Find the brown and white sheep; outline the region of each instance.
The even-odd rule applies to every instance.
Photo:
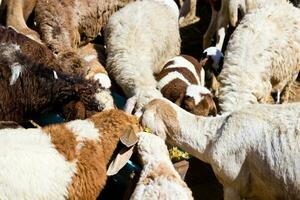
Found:
[[[181,55],[174,58],[168,61],[161,72],[156,76],[158,82],[157,86],[165,98],[166,98],[194,114],[201,115],[206,115],[210,114],[215,115],[217,111],[213,98],[209,90],[204,87],[205,81],[205,73],[199,62],[194,58],[190,56],[185,55]]]
[[[107,23],[109,17],[116,11],[128,3],[133,0],[87,0],[64,0],[60,1],[52,0],[39,0],[36,5],[35,12],[35,18],[39,32],[40,32],[42,41],[61,59],[65,61],[67,67],[71,69],[75,72],[87,64],[80,58],[76,51],[77,48],[87,43],[96,38],[97,35],[101,34]]]
[[[0,71],[1,76],[0,83],[0,100],[0,120],[7,120],[19,122],[28,119],[34,115],[51,108],[67,103],[72,100],[81,101],[88,111],[97,111],[105,108],[106,97],[101,93],[103,90],[97,81],[87,80],[82,76],[72,76],[60,70],[61,66],[55,59],[52,54],[47,48],[23,35],[17,33],[13,30],[0,26]]]
[[[144,112],[141,119],[142,123],[168,142],[181,148],[201,160],[210,164],[219,181],[224,187],[224,200],[259,199],[264,200],[287,199],[299,199],[300,195],[300,110],[300,103],[294,103],[278,105],[257,104],[248,106],[228,114],[216,117],[205,117],[192,115],[166,99],[164,100],[154,100],[144,107]]]
[[[106,182],[106,167],[120,139],[127,131],[132,129],[137,132],[141,131],[138,120],[134,117],[128,115],[121,111],[112,109],[114,110],[106,111],[96,114],[85,120],[77,120],[62,124],[56,125],[51,125],[43,128],[27,129],[20,128],[14,129],[0,129],[0,142],[1,140],[0,151],[2,152],[0,156],[0,164],[1,168],[0,175],[0,199],[30,199],[34,200],[41,199],[96,199],[99,194],[104,187]]]
[[[191,191],[175,169],[170,159],[168,150],[166,145],[164,141],[159,137],[148,133],[142,132],[137,135],[138,137],[137,150],[142,162],[143,168],[139,180],[135,189],[130,199],[133,200],[157,200],[161,199],[176,200],[189,200],[193,199]]]

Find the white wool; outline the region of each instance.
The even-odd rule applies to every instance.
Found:
[[[168,69],[172,68],[176,68],[180,67],[181,68],[185,68],[193,74],[196,79],[199,85],[202,82],[199,79],[199,77],[197,73],[194,65],[189,61],[183,57],[181,56],[176,56],[176,57],[168,61],[169,63],[169,61],[173,61],[174,63],[166,67]],[[203,71],[202,69],[201,73]]]
[[[188,85],[192,84],[180,73],[176,71],[172,71],[174,72],[170,72],[159,81],[157,85],[158,89],[161,90],[161,89],[172,81],[176,79],[179,79],[183,81]]]
[[[99,131],[95,126],[93,122],[88,120],[76,120],[66,123],[66,127],[70,129],[77,137],[76,136],[77,141],[81,141],[90,140],[99,141],[101,136],[99,133]]]
[[[178,21],[178,17],[173,14],[172,10],[152,0],[148,1],[136,1],[129,4],[115,13],[109,19],[105,31],[105,38],[107,57],[107,63],[106,68],[122,89],[127,97],[138,96],[135,110],[139,110],[150,101],[156,98],[161,98],[162,94],[156,89],[157,83],[153,74],[159,73],[162,69],[166,61],[179,54],[180,50],[180,38]]]
[[[58,79],[58,76],[56,71],[54,70],[53,69],[53,74],[55,79]]]
[[[138,134],[139,140],[137,146],[139,155],[140,155],[143,166],[139,181],[130,199],[133,200],[147,200],[170,199],[180,199],[184,200],[193,199],[191,191],[183,181],[178,173],[175,169],[170,159],[166,144],[161,138],[152,134],[142,132]],[[165,167],[164,171],[168,174],[160,174],[159,176],[155,176],[155,174],[159,174],[160,168],[161,166]]]
[[[52,199],[63,200],[68,197],[67,187],[72,182],[72,177],[76,171],[76,166],[75,162],[69,162],[65,160],[64,156],[57,151],[51,142],[51,137],[47,134],[43,133],[41,129],[1,129],[0,139],[1,143],[0,148],[0,199],[29,199],[33,200],[46,199]]]
[[[114,108],[114,101],[111,94],[110,90],[107,89],[103,90],[101,89],[100,91],[99,89],[95,95],[95,97],[99,104],[99,108],[97,109],[104,110],[102,109],[107,110]]]
[[[186,90],[186,96],[188,96],[194,98],[195,104],[197,105],[203,98],[202,94],[211,94],[211,93],[207,88],[200,85],[189,85]]]
[[[88,55],[83,58],[83,59],[88,62],[92,61],[92,60],[97,58],[97,56],[95,55]]]
[[[111,86],[111,81],[108,75],[103,73],[97,73],[96,75],[95,73],[94,80],[99,81],[100,85],[106,89],[109,89]]]
[[[213,62],[213,65],[214,69],[218,69],[220,67],[219,64],[219,63],[221,59],[222,58],[224,57],[223,53],[216,47],[210,47],[206,49],[205,48],[204,53],[207,53],[207,56],[212,58]]]
[[[253,103],[264,103],[271,92],[284,91],[296,78],[300,69],[300,28],[300,10],[286,2],[279,4],[270,4],[245,15],[241,22],[232,35],[227,47],[224,61],[223,70],[218,78],[220,82],[219,99],[222,112],[231,112]],[[276,84],[272,80],[278,81]]]
[[[172,9],[172,10],[177,17],[178,19],[179,15],[179,9],[177,5],[174,0],[153,0],[161,3],[162,3],[162,4],[167,6]]]
[[[21,74],[23,69],[23,66],[18,63],[14,63],[9,67],[11,68],[11,72],[12,74],[10,80],[10,85],[14,85]]]

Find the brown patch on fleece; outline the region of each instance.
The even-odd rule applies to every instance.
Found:
[[[198,74],[200,80],[203,81],[205,80],[201,80],[201,76],[200,76],[202,68],[202,66],[200,62],[198,62],[198,60],[191,56],[187,55],[180,55],[183,57],[187,60],[192,63],[197,73],[197,76]]]
[[[180,177],[175,175],[174,173],[178,173],[174,170],[170,169],[170,167],[168,164],[164,163],[159,163],[156,168],[152,170],[143,181],[144,184],[147,185],[151,183],[151,182],[163,177],[167,179],[172,183],[174,183],[174,182],[184,187],[187,187],[187,185],[182,181]]]
[[[87,141],[83,141],[83,146],[80,150],[79,154],[77,157],[77,165],[76,174],[72,177],[72,181],[68,188],[68,199],[74,199],[87,200],[96,199],[104,187],[106,182],[106,164],[107,164],[103,158],[104,153],[103,150],[103,146],[99,143],[89,140],[85,140]]]
[[[164,100],[158,99],[154,99],[156,100],[153,100],[148,104],[144,107],[144,111],[145,110],[151,109],[154,114],[161,120],[162,120],[167,129],[168,135],[173,135],[175,131],[176,132],[180,132],[181,130],[177,116],[176,110],[174,110],[172,106],[169,104],[172,102],[167,102]]]
[[[102,134],[102,136],[101,140],[104,141],[103,145],[104,157],[106,161],[106,163],[108,162],[112,154],[115,149],[120,137],[127,131],[129,127],[131,127],[135,133],[142,131],[142,127],[141,127],[137,118],[133,116],[129,115],[127,115],[124,111],[112,109],[113,110],[104,111],[91,117],[90,120],[94,122],[95,126]]]
[[[104,187],[107,178],[106,175],[106,167],[119,141],[120,136],[127,131],[129,126],[133,128],[136,131],[140,131],[142,130],[137,119],[133,116],[128,116],[125,112],[118,110],[109,110],[98,113],[89,118],[95,125],[101,134],[100,139],[102,140],[99,142],[87,140],[82,143],[84,144],[79,153],[77,157],[77,173],[72,179],[72,184],[68,188],[69,199],[80,199],[85,200],[96,199]]]
[[[180,106],[184,97],[186,90],[187,86],[188,86],[185,82],[179,79],[174,79],[167,84],[160,90],[164,97],[168,99],[173,102],[179,106]]]
[[[191,84],[198,84],[196,77],[194,76],[192,72],[187,69],[183,67],[176,67],[174,68],[166,68],[161,71],[156,77],[157,81],[160,81],[163,77],[168,76],[169,73],[172,72],[177,72],[183,75],[183,77],[187,79]]]
[[[52,144],[53,144],[58,152],[64,156],[67,161],[73,161],[76,157],[76,147],[78,143],[73,133],[69,129],[65,127],[66,126],[62,124],[60,125],[55,125],[47,126],[43,128],[43,132],[44,132],[50,135]]]

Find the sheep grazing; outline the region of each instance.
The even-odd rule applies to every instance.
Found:
[[[222,49],[225,36],[228,25],[231,24],[231,26],[236,27],[238,20],[238,12],[239,10],[242,17],[246,14],[256,9],[264,6],[268,6],[275,3],[285,2],[287,0],[209,0],[211,7],[212,12],[211,19],[209,26],[203,38],[203,44],[204,48],[210,47],[212,37],[213,37],[215,33],[217,37],[216,46],[218,49]]]
[[[60,71],[60,64],[56,62],[51,52],[47,51],[42,45],[22,35],[17,33],[13,30],[4,27],[0,27],[0,72],[1,76],[0,83],[0,107],[1,111],[0,116],[0,120],[22,122],[29,119],[35,115],[52,108],[58,107],[67,103],[73,100],[82,102],[86,110],[91,111],[98,111],[108,107],[107,98],[103,95],[104,91],[100,86],[97,81],[87,80],[80,76],[71,76],[67,73]]]
[[[279,4],[271,4],[267,7],[255,10],[245,16],[233,34],[226,50],[224,61],[223,70],[218,78],[220,82],[219,99],[222,112],[230,112],[234,110],[253,103],[261,102],[265,102],[270,93],[281,93],[280,102],[287,102],[290,85],[294,82],[299,73],[300,67],[300,36],[300,10],[286,2]]]
[[[37,0],[4,0],[1,2],[0,0],[0,10],[0,14],[6,10],[6,19],[5,21],[7,26],[13,27],[15,29],[19,32],[34,40],[38,42],[40,42],[40,37],[38,33],[27,26],[26,22],[30,15],[33,11],[36,4]]]
[[[194,114],[203,115],[213,114],[214,116],[216,113],[216,107],[214,103],[213,98],[209,90],[207,90],[204,86],[205,73],[200,64],[197,60],[190,56],[182,55],[183,56],[178,56],[168,61],[161,72],[156,76],[158,82],[157,86],[165,98],[166,98],[189,111]]]
[[[99,194],[104,187],[106,182],[106,167],[119,141],[119,138],[127,132],[125,131],[132,129],[138,132],[141,130],[138,120],[134,117],[117,110],[111,110],[98,113],[85,120],[77,120],[62,124],[57,125],[53,125],[39,129],[4,129],[0,130],[0,140],[2,143],[0,146],[1,153],[0,158],[1,173],[0,180],[0,199],[30,199],[34,200],[41,199],[96,199]]]
[[[164,141],[158,137],[152,134],[142,132],[138,134],[139,139],[137,145],[139,155],[140,155],[143,166],[143,169],[141,173],[140,178],[135,189],[135,190],[130,199],[132,200],[161,199],[177,200],[178,199],[182,200],[193,199],[192,194],[190,190],[175,169],[169,157],[169,153]]]
[[[162,97],[161,93],[156,88],[157,83],[153,74],[160,72],[167,61],[180,53],[180,39],[178,21],[179,12],[174,0],[146,0],[144,1],[137,1],[127,5],[111,16],[105,30],[105,37],[107,56],[107,64],[106,68],[116,82],[122,89],[127,97],[131,97],[137,100],[128,102],[137,103],[135,109],[139,110],[152,99]]]
[[[39,32],[40,32],[42,41],[61,59],[65,62],[65,67],[70,68],[75,72],[81,68],[86,66],[86,62],[82,59],[79,56],[76,52],[76,48],[85,44],[96,38],[97,35],[101,33],[105,27],[110,15],[133,0],[89,0],[91,1],[81,0],[77,1],[73,0],[64,0],[60,1],[52,0],[39,0],[36,5],[35,12],[35,18]]]
[[[300,104],[296,103],[277,105],[260,104],[252,105],[226,115],[215,117],[205,117],[193,115],[183,110],[168,100],[154,100],[144,107],[144,112],[142,116],[142,123],[153,130],[170,144],[178,146],[199,159],[210,164],[219,181],[224,187],[224,200],[257,199],[267,200],[272,199],[299,199],[300,193],[300,170],[299,166],[300,146]]]

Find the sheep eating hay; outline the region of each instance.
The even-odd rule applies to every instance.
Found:
[[[281,3],[274,3],[256,10],[246,15],[241,22],[233,34],[228,44],[225,55],[223,69],[219,77],[220,85],[220,91],[219,99],[222,112],[229,112],[243,107],[249,104],[260,102],[265,102],[270,93],[281,92],[281,98],[280,102],[287,102],[290,84],[295,80],[300,70],[300,10],[286,2]]]
[[[0,120],[9,120],[19,122],[23,122],[37,114],[52,108],[58,107],[73,100],[82,102],[87,110],[92,111],[98,111],[108,107],[113,108],[111,94],[100,87],[98,82],[84,79],[81,75],[75,76],[65,73],[61,69],[61,64],[55,58],[49,49],[21,34],[16,33],[14,30],[0,26],[0,73],[1,77],[0,82]]]
[[[190,190],[175,169],[170,159],[167,147],[162,139],[152,134],[142,132],[137,135],[139,139],[137,144],[138,152],[140,155],[143,165],[143,169],[141,173],[139,181],[135,190],[130,199],[133,200],[152,200],[157,199],[174,200],[178,199],[183,200],[189,200],[193,199],[192,194]]]
[[[0,164],[1,168],[0,173],[0,199],[29,199],[33,200],[44,199],[54,199],[58,200],[69,199],[96,199],[99,194],[104,187],[106,180],[106,167],[116,147],[120,137],[125,133],[129,126],[138,132],[141,131],[138,121],[135,117],[127,115],[124,112],[116,110],[110,110],[96,114],[85,120],[77,120],[58,125],[53,125],[39,129],[4,129],[0,130]]]
[[[143,1],[137,1],[129,4],[112,15],[109,20],[105,30],[105,39],[107,47],[107,66],[106,68],[115,80],[118,85],[120,85],[127,97],[137,96],[137,110],[155,98],[162,97],[161,93],[156,88],[156,82],[153,74],[160,72],[167,60],[168,60],[179,54],[180,48],[180,40],[178,22],[178,7],[176,13],[173,0],[159,1],[145,0]]]
[[[266,105],[258,104],[249,106],[230,114],[217,117],[206,117],[196,116],[186,112],[174,104],[167,100],[154,100],[144,107],[145,110],[142,116],[142,123],[153,130],[158,135],[167,140],[168,143],[178,146],[194,156],[211,165],[219,181],[224,187],[224,200],[256,199],[269,200],[278,199],[299,199],[300,193],[300,103],[295,103],[280,105]]]

